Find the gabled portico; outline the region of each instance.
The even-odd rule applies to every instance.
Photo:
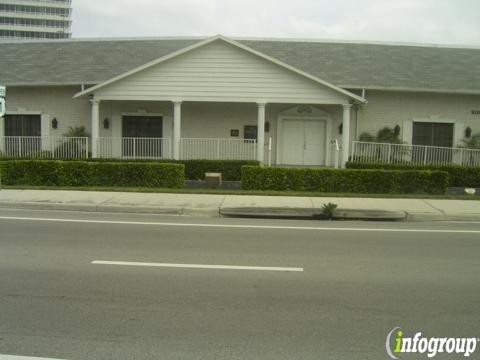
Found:
[[[92,156],[101,156],[98,151],[99,130],[103,104],[108,102],[110,111],[106,116],[118,119],[126,112],[121,110],[133,102],[150,105],[161,103],[164,110],[163,121],[169,123],[169,132],[165,131],[166,140],[171,140],[171,157],[178,159],[185,157],[183,143],[188,139],[199,141],[203,139],[205,144],[215,144],[212,140],[223,140],[228,146],[238,146],[241,152],[248,152],[252,144],[256,145],[255,158],[261,162],[265,162],[266,129],[277,150],[286,143],[284,137],[282,142],[273,131],[269,131],[270,127],[277,129],[280,110],[306,105],[316,109],[334,105],[342,109],[343,132],[342,141],[343,163],[348,159],[351,104],[365,102],[363,98],[335,86],[224,37],[218,36],[157,60],[79,93],[75,96],[92,96]],[[317,140],[328,145],[327,127],[315,126],[315,129],[326,132]],[[217,153],[224,152],[222,142],[216,141]],[[247,126],[256,127],[255,135],[247,134]],[[215,110],[224,113],[224,119],[215,114]],[[186,122],[183,115],[187,106],[188,110]],[[222,137],[209,135],[218,132]],[[213,124],[211,116],[218,120]],[[168,103],[169,110],[164,107]]]

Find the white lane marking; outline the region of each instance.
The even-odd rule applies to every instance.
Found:
[[[268,267],[246,266],[211,265],[189,264],[156,263],[134,262],[112,261],[108,261],[96,260],[90,264],[99,265],[133,266],[140,267],[154,267],[175,268],[198,269],[204,269],[227,270],[238,270],[261,271],[298,272],[304,272],[304,268],[288,267]]]
[[[303,230],[326,231],[346,231],[353,232],[357,231],[370,232],[388,232],[411,233],[448,233],[471,234],[480,234],[480,230],[456,230],[434,229],[404,229],[362,228],[346,228],[324,227],[290,226],[249,225],[219,224],[206,224],[184,223],[147,222],[129,221],[92,220],[76,219],[48,218],[14,217],[0,216],[0,220],[27,221],[50,222],[77,223],[105,224],[124,225],[160,226],[181,227],[214,228],[258,229],[283,230]]]
[[[480,224],[480,222],[478,221],[448,221],[448,223],[461,224]]]
[[[18,356],[8,355],[4,355],[0,354],[0,360],[59,360],[61,359],[46,358],[32,357]]]

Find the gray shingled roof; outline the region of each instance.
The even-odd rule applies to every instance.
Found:
[[[480,93],[480,49],[469,48],[377,44],[359,43],[267,40],[238,40],[252,48],[338,86],[346,88],[378,88],[423,90]],[[0,42],[0,82],[7,85],[76,84],[96,84],[175,51],[202,40],[198,39],[125,39],[103,40],[81,40],[38,42]]]

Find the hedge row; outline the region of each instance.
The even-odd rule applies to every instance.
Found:
[[[8,185],[51,186],[97,186],[130,187],[179,188],[184,186],[185,176],[184,164],[138,163],[124,162],[120,163],[75,161],[64,161],[44,160],[40,161],[30,160],[0,161],[0,167],[2,183]]]
[[[205,177],[205,173],[210,172],[217,172],[222,173],[222,179],[225,181],[241,181],[241,172],[242,166],[259,166],[259,161],[231,160],[158,160],[159,162],[164,163],[183,164],[185,167],[185,177],[189,180],[203,180]],[[88,161],[99,162],[123,162],[126,160],[119,160],[91,159]],[[151,162],[151,160],[144,160],[141,159],[135,160],[132,162]]]
[[[222,179],[225,181],[240,181],[242,173],[242,166],[259,166],[259,161],[221,160],[184,160],[182,161],[170,161],[173,163],[185,164],[185,175],[188,180],[203,180],[205,177],[205,173],[210,172],[215,172],[222,173]]]
[[[355,163],[349,162],[347,164],[347,168],[354,169],[373,169],[396,170],[418,170],[441,171],[449,173],[449,187],[480,187],[480,167],[467,167],[458,165],[440,166],[417,166],[405,164],[382,164],[360,163]]]
[[[242,168],[242,188],[246,190],[305,191],[332,193],[364,193],[399,194],[445,194],[448,184],[448,173],[437,171],[402,171],[368,170],[322,169],[294,168],[270,168],[246,166]]]
[[[183,164],[185,167],[185,177],[189,180],[203,180],[206,172],[219,172],[223,174],[223,181],[241,181],[241,170],[242,166],[258,166],[260,162],[256,161],[230,160],[183,160],[179,161],[173,160],[145,160],[141,159],[135,160],[105,159],[87,159],[81,161],[91,162],[126,163],[124,162],[133,163],[162,163]],[[76,162],[79,160],[73,159],[66,159],[63,161]],[[50,160],[37,160],[40,161],[52,161]],[[4,159],[9,161],[14,159]]]

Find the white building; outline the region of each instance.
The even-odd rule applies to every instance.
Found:
[[[71,4],[71,0],[0,0],[0,39],[62,39],[71,37],[70,29],[71,25],[70,19],[72,11]]]
[[[91,135],[88,147],[94,157],[130,158],[135,157],[188,159],[256,159],[280,165],[334,166],[338,157],[343,164],[354,151],[359,135],[364,132],[374,133],[386,126],[396,128],[405,144],[448,149],[462,144],[463,139],[480,132],[480,49],[464,47],[262,39],[233,39],[218,36],[211,38],[109,39],[43,41],[0,43],[0,83],[7,85],[7,115],[0,125],[0,139],[20,141],[16,137],[37,137],[42,139],[41,150],[51,150],[52,146],[46,139],[62,137],[69,127],[84,126]],[[436,152],[445,161],[463,162],[464,153],[445,156]],[[423,150],[409,155],[427,161],[432,155]],[[5,140],[2,149],[8,150]]]

